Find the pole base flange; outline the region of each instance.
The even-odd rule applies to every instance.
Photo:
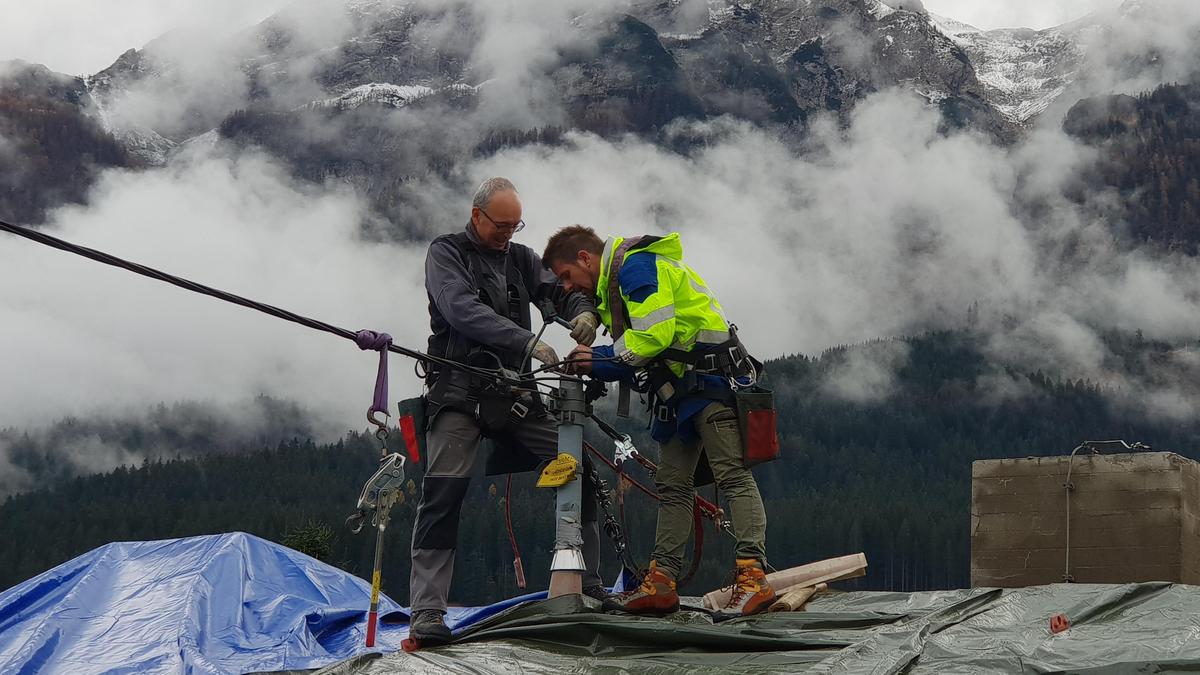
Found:
[[[564,571],[582,572],[586,570],[586,565],[581,551],[577,549],[559,549],[554,552],[552,560],[551,567],[551,572]]]

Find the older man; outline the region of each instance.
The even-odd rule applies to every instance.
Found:
[[[426,258],[426,283],[432,332],[428,353],[451,360],[519,372],[527,370],[530,356],[547,365],[559,362],[558,355],[532,332],[530,304],[554,303],[559,314],[570,318],[573,338],[586,345],[594,340],[598,319],[591,300],[581,294],[566,294],[554,276],[543,268],[537,253],[511,239],[524,228],[521,199],[511,181],[497,177],[483,182],[473,198],[470,220],[463,231],[434,239]],[[446,367],[431,369],[428,380],[427,464],[412,542],[410,584],[412,618],[409,635],[427,645],[447,642],[451,635],[443,620],[451,584],[460,511],[482,436],[493,440],[488,473],[527,471],[557,454],[557,427],[553,418],[533,407],[486,390],[486,385],[462,370]],[[605,594],[597,572],[599,555],[594,498],[584,484],[584,556],[589,570],[583,578],[585,593],[603,600]]]
[[[706,459],[713,477],[730,504],[736,547],[736,580],[731,597],[722,610],[728,614],[751,615],[765,611],[776,597],[764,573],[766,516],[756,481],[744,461],[744,438],[739,427],[731,382],[748,387],[757,376],[759,367],[746,353],[716,298],[699,275],[684,262],[679,235],[601,239],[592,229],[577,225],[561,229],[547,243],[542,262],[556,274],[566,290],[594,294],[601,319],[616,339],[614,345],[593,348],[582,344],[570,354],[574,369],[605,381],[630,380],[638,369],[644,371],[653,408],[653,438],[661,444],[661,460],[655,478],[661,497],[653,558],[642,586],[605,603],[607,607],[637,614],[666,614],[679,608],[676,581],[681,571],[683,550],[693,527],[694,477],[702,459]]]

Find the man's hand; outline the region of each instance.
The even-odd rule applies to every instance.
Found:
[[[589,346],[594,342],[599,322],[598,316],[594,313],[589,311],[584,311],[569,322],[572,329],[570,335],[574,339],[581,345]]]
[[[546,365],[558,364],[559,360],[558,356],[552,347],[551,347],[544,342],[539,340],[533,349],[531,354],[533,358]]]
[[[586,375],[591,373],[593,365],[593,353],[591,347],[581,344],[574,348],[567,358],[566,370],[569,374]]]

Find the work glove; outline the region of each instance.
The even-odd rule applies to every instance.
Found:
[[[599,322],[598,316],[591,312],[585,311],[570,321],[571,329],[570,336],[580,344],[590,346],[594,342]]]
[[[546,365],[557,364],[560,360],[554,349],[544,342],[539,340],[533,348],[531,356],[535,359]],[[531,341],[537,339],[534,336]]]

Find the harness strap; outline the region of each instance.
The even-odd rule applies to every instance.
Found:
[[[445,235],[434,241],[445,241],[455,248],[462,258],[480,301],[499,315],[526,329],[532,327],[529,305],[530,294],[527,285],[530,279],[535,279],[537,272],[529,265],[522,246],[514,242],[510,244],[510,249],[505,255],[504,276],[501,293],[498,297],[487,290],[486,264],[482,253],[466,232],[459,232],[454,234]],[[442,348],[447,358],[462,359],[471,346],[471,341],[452,328],[448,328],[448,335]],[[507,363],[508,366],[524,369],[525,364]]]
[[[609,280],[608,297],[612,321],[611,332],[614,342],[622,336],[626,329],[625,322],[626,310],[619,286],[619,274],[625,255],[630,250],[642,241],[643,237],[626,238],[614,251],[609,267]],[[628,382],[623,379],[618,382],[618,392],[617,413],[618,417],[628,418],[630,414],[631,388]]]

